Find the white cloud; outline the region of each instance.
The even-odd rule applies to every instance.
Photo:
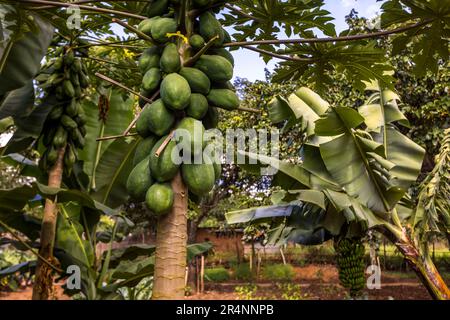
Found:
[[[373,4],[369,6],[368,6],[366,10],[366,17],[368,18],[372,18],[376,16],[380,13],[380,4]]]
[[[356,0],[341,0],[342,5],[347,8],[348,7],[354,6],[356,4]]]

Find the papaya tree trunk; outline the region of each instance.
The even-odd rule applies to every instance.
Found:
[[[57,214],[56,197],[54,201],[46,198],[44,212],[41,229],[39,254],[48,261],[54,265],[53,251],[55,239],[57,218]],[[53,290],[53,271],[49,265],[38,259],[35,275],[35,282],[33,287],[32,300],[47,300],[52,296]],[[58,149],[58,156],[55,165],[49,170],[48,187],[59,188],[61,185],[63,170],[64,157],[65,151],[65,147]]]
[[[187,189],[183,182],[180,171],[171,182],[174,193],[174,202],[172,210],[166,215],[158,219],[157,227],[155,261],[154,284],[152,298],[154,300],[170,300],[183,299],[185,292],[185,277],[187,253],[187,220],[188,198]]]
[[[411,239],[405,231],[405,228],[399,233],[389,232],[383,232],[396,246],[405,258],[408,264],[414,271],[428,291],[432,298],[436,300],[450,300],[450,290],[437,269],[429,255],[424,253]]]

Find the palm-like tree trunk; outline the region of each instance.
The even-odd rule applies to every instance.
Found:
[[[178,173],[172,182],[172,188],[174,192],[174,204],[171,212],[159,219],[157,227],[156,245],[155,262],[154,285],[152,297],[153,300],[170,300],[183,299],[185,292],[185,277],[187,252],[186,248],[187,244],[187,220],[188,198],[187,188],[184,184],[180,173]]]
[[[44,212],[41,229],[39,254],[48,261],[54,265],[53,251],[55,239],[57,215],[56,197],[54,201],[46,198]],[[50,266],[39,259],[37,263],[32,298],[34,300],[48,300],[51,296],[53,292],[53,271]],[[49,172],[48,183],[49,187],[59,188],[61,184],[63,172],[63,165],[64,161],[65,147],[58,150],[58,157],[56,162]]]

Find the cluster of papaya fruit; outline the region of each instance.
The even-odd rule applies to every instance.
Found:
[[[46,149],[41,158],[39,164],[41,169],[46,171],[54,165],[58,156],[58,150],[65,147],[64,160],[65,169],[70,171],[77,158],[77,148],[83,148],[85,143],[86,127],[86,117],[80,102],[83,90],[89,86],[89,80],[87,74],[87,70],[80,58],[75,56],[74,51],[68,47],[60,46],[55,53],[57,58],[50,60],[45,64],[41,73],[46,76],[40,85],[45,92],[45,97],[54,99],[52,110],[48,114],[42,133],[42,141]]]
[[[136,125],[137,132],[143,138],[137,148],[134,159],[134,168],[128,177],[127,188],[131,197],[139,201],[145,201],[149,209],[156,215],[162,215],[169,212],[173,205],[174,193],[169,183],[179,171],[191,195],[203,196],[211,190],[221,173],[221,165],[211,145],[207,145],[203,136],[206,129],[214,128],[218,125],[219,115],[217,108],[232,110],[239,108],[239,99],[230,81],[233,75],[234,60],[230,52],[222,47],[222,43],[230,41],[229,34],[224,30],[212,11],[206,10],[195,19],[192,30],[184,35],[176,17],[178,5],[176,1],[157,0],[150,3],[147,13],[148,18],[139,24],[138,30],[152,38],[155,44],[144,51],[139,60],[139,67],[143,75],[141,87],[141,95],[147,98],[160,98],[150,104],[141,98],[139,102],[143,109]],[[201,161],[174,161],[173,155],[179,153],[191,160],[201,154]],[[210,4],[210,0],[193,0],[194,8],[203,8]],[[209,152],[203,152],[208,147]]]
[[[335,243],[337,264],[339,271],[339,278],[342,285],[346,288],[350,290],[350,294],[352,297],[357,296],[360,291],[364,288],[366,282],[365,277],[365,260],[364,262],[365,249],[364,245],[360,238],[355,238],[349,239],[345,238]]]

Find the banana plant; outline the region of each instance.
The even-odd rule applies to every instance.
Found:
[[[241,154],[258,161],[258,166],[269,166],[279,170],[272,181],[280,183],[286,190],[284,203],[261,210],[257,208],[231,212],[226,215],[230,224],[251,221],[257,222],[262,218],[274,221],[275,225],[271,236],[272,240],[295,240],[294,233],[303,233],[307,238],[301,238],[301,243],[311,239],[313,234],[307,230],[323,231],[333,236],[351,237],[364,235],[369,229],[378,230],[396,245],[428,290],[434,299],[450,299],[450,292],[435,266],[415,239],[411,237],[410,226],[401,222],[411,217],[412,213],[408,189],[416,180],[420,172],[425,150],[400,132],[397,125],[408,126],[408,122],[398,108],[399,98],[395,93],[372,83],[367,85],[367,90],[372,92],[365,104],[357,109],[344,106],[331,105],[310,89],[302,87],[287,98],[278,96],[269,103],[270,118],[276,123],[299,123],[305,130],[308,137],[307,142],[301,147],[299,159],[282,160],[241,150]],[[303,215],[303,221],[295,218],[299,211]],[[309,211],[304,209],[306,202],[310,207]]]

